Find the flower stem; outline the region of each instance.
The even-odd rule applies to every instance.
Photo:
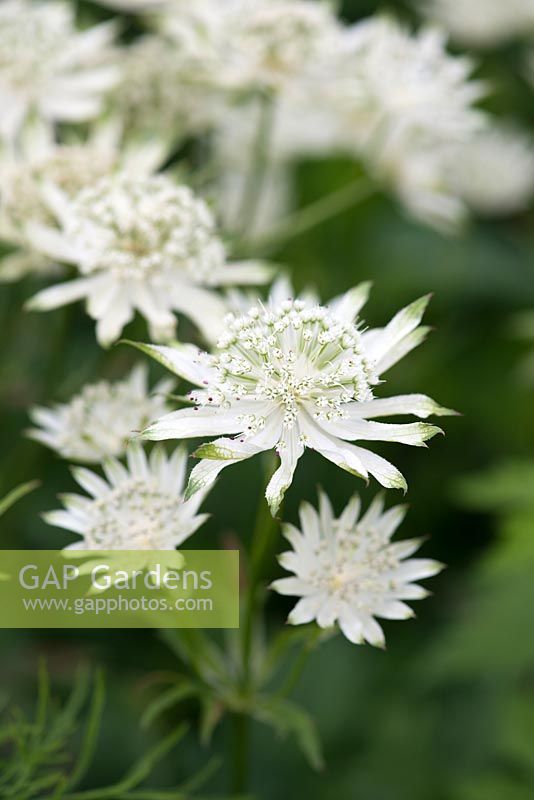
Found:
[[[366,178],[360,178],[350,183],[288,216],[284,221],[270,230],[267,234],[254,240],[243,241],[244,249],[254,255],[267,255],[282,244],[301,235],[311,229],[368,198],[376,192],[376,185],[370,180]],[[242,252],[237,244],[238,251]]]
[[[259,103],[258,124],[252,147],[251,159],[247,174],[242,198],[237,227],[240,232],[241,237],[245,240],[249,238],[254,227],[261,201],[264,184],[269,165],[269,149],[274,121],[274,102],[272,96],[268,93],[264,93],[259,96]]]
[[[233,744],[234,752],[232,782],[232,793],[240,794],[245,792],[248,784],[249,746],[249,720],[246,713],[236,713],[233,717]]]

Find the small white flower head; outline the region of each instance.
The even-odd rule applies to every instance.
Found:
[[[63,230],[59,233],[33,225],[33,244],[37,249],[77,266],[81,278],[40,292],[29,304],[32,309],[46,310],[86,297],[88,313],[97,321],[97,339],[105,346],[116,340],[136,309],[147,319],[152,337],[161,341],[172,337],[176,326],[174,311],[179,311],[194,321],[209,341],[222,330],[224,304],[211,287],[245,283],[262,283],[268,279],[270,271],[258,263],[227,264],[223,244],[217,235],[213,217],[206,204],[185,185],[177,185],[167,176],[139,177],[124,173],[102,179],[81,191],[63,211]]]
[[[111,98],[110,107],[111,113],[122,120],[127,135],[149,136],[155,133],[174,139],[203,132],[227,109],[227,103],[222,103],[222,98],[197,79],[198,68],[196,61],[187,49],[181,49],[172,39],[156,34],[149,34],[138,39],[124,51],[122,59],[122,80]]]
[[[97,463],[108,457],[122,457],[129,441],[153,419],[169,410],[165,397],[172,389],[173,381],[161,381],[149,395],[147,370],[144,365],[137,365],[126,379],[112,383],[104,381],[87,385],[67,403],[56,405],[52,408],[36,407],[31,410],[30,417],[37,427],[27,432],[32,438],[51,448],[64,458],[78,462]]]
[[[5,0],[0,5],[0,99],[2,110],[0,118],[0,136],[10,143],[16,138],[29,115],[35,115],[50,124],[57,122],[79,122],[95,118],[100,113],[104,96],[117,82],[120,73],[113,62],[111,46],[115,28],[108,23],[80,32],[76,30],[71,5],[61,0],[36,1],[30,0]]]
[[[469,140],[483,123],[483,116],[473,105],[486,91],[481,83],[470,79],[473,64],[467,59],[449,55],[443,35],[434,29],[424,29],[414,35],[390,18],[373,18],[348,29],[344,35],[337,60],[332,62],[331,80],[325,87],[325,101],[345,129],[345,139],[378,181],[396,192],[409,211],[426,221],[445,218],[445,226],[453,226],[463,215],[461,203],[447,187],[445,179],[448,162],[444,162],[444,151],[453,144]]]
[[[202,76],[203,80],[222,89],[251,91],[260,90],[278,91],[295,80],[308,79],[315,73],[317,62],[334,49],[339,27],[329,3],[307,0],[223,0],[198,0],[193,4],[186,0],[176,0],[161,17],[161,29],[175,40],[182,48],[186,48],[198,66],[197,74]]]
[[[483,48],[495,47],[515,38],[531,35],[534,31],[534,4],[533,0],[471,0],[428,0],[418,4],[429,19],[444,27],[458,43]]]
[[[368,295],[369,284],[363,284],[323,307],[311,300],[289,298],[256,305],[241,315],[228,315],[225,334],[210,355],[191,346],[171,347],[140,345],[140,349],[156,358],[177,374],[199,387],[191,392],[190,399],[196,407],[175,411],[153,424],[143,434],[153,440],[231,434],[200,447],[195,454],[201,461],[191,472],[188,495],[212,483],[223,468],[274,447],[281,461],[265,493],[274,515],[292,479],[298,461],[306,447],[314,449],[341,468],[366,480],[371,474],[385,487],[406,489],[406,482],[398,470],[386,460],[351,441],[394,441],[421,447],[441,429],[423,422],[391,425],[368,421],[373,418],[399,414],[413,414],[419,417],[450,413],[425,396],[416,394],[375,400],[373,392],[380,375],[423,340],[427,329],[418,327],[429,298],[423,298],[399,312],[384,329],[362,331],[356,318]]]
[[[367,642],[378,647],[385,647],[384,633],[376,618],[400,620],[415,616],[405,601],[423,599],[428,593],[415,582],[436,575],[444,566],[431,559],[411,558],[421,544],[420,540],[391,541],[393,535],[405,516],[406,508],[400,505],[385,511],[383,499],[379,494],[360,519],[360,498],[354,496],[338,519],[334,515],[328,497],[321,492],[319,498],[319,511],[306,502],[300,508],[300,530],[291,525],[284,525],[284,534],[293,548],[279,557],[280,565],[294,575],[274,581],[271,588],[283,595],[297,596],[301,598],[291,612],[287,621],[295,625],[316,621],[321,628],[329,628],[337,624],[348,640],[356,644]]]
[[[235,58],[236,81],[273,89],[281,89],[287,82],[309,77],[318,62],[335,44],[338,27],[328,3],[305,0],[256,0],[245,4],[243,12],[236,21],[229,41],[230,59]]]
[[[138,175],[147,176],[160,167],[168,154],[168,147],[162,139],[153,138],[148,142],[132,142],[124,145],[121,127],[115,124],[99,123],[93,127],[88,137],[65,144],[57,144],[43,125],[35,123],[29,125],[14,152],[5,151],[0,159],[0,237],[21,250],[10,258],[10,262],[15,260],[22,267],[14,271],[9,262],[7,270],[0,266],[0,277],[15,279],[29,272],[55,273],[59,271],[57,265],[51,265],[48,258],[33,247],[31,235],[27,235],[28,227],[35,223],[56,228],[61,225],[65,208],[84,187],[126,168]]]
[[[527,208],[534,194],[534,140],[524,132],[506,126],[492,126],[482,131],[469,141],[452,152],[449,173],[449,179],[456,192],[467,204],[471,209],[480,214],[490,216],[502,216],[519,212]]]
[[[178,447],[169,458],[161,447],[154,448],[148,459],[139,443],[133,443],[127,450],[127,467],[113,458],[102,463],[106,479],[83,467],[73,468],[73,476],[90,497],[69,493],[62,496],[65,509],[46,513],[44,517],[48,523],[80,535],[82,539],[68,548],[79,550],[173,550],[195,532],[206,519],[206,515],[196,515],[204,495],[184,502],[183,491],[187,459],[186,451]]]

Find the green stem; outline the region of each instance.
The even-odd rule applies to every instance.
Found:
[[[245,251],[259,255],[267,255],[282,244],[305,233],[311,229],[368,198],[376,192],[376,185],[367,178],[360,178],[295,212],[278,225],[274,227],[265,235],[254,240],[242,242]],[[237,249],[241,252],[238,244]]]
[[[232,791],[236,794],[241,794],[245,792],[248,784],[249,748],[249,719],[246,713],[239,713],[234,715],[233,720],[234,727],[233,734],[234,739],[233,746],[234,757],[233,760]]]
[[[298,655],[295,660],[289,673],[286,679],[276,693],[276,697],[285,697],[292,693],[298,682],[320,637],[323,632],[318,626],[314,626],[309,638],[303,644]]]
[[[272,95],[265,93],[259,96],[259,105],[258,124],[252,147],[251,159],[246,178],[237,225],[241,237],[246,240],[253,229],[260,205],[265,179],[269,165],[269,148],[274,122],[274,104]]]

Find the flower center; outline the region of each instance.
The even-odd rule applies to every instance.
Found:
[[[135,178],[120,175],[101,179],[93,185],[81,191],[74,200],[72,218],[67,225],[66,233],[83,254],[80,267],[83,272],[111,270],[122,275],[133,277],[160,274],[170,269],[181,269],[197,282],[209,282],[211,274],[224,263],[224,247],[215,234],[214,221],[208,208],[187,186],[176,186],[167,177]]]
[[[94,502],[94,521],[86,536],[90,549],[168,549],[173,546],[171,539],[178,529],[182,504],[180,499],[161,491],[152,480],[131,479]]]
[[[227,334],[219,343],[218,351],[213,359],[219,377],[212,399],[222,403],[243,399],[269,401],[281,407],[284,412],[284,425],[289,428],[295,424],[301,406],[305,404],[315,418],[333,420],[343,416],[343,405],[355,401],[366,401],[372,397],[371,386],[376,381],[371,367],[362,351],[359,332],[354,325],[337,320],[328,309],[318,306],[311,306],[300,300],[289,300],[273,311],[254,307],[246,315],[239,317],[230,316],[227,320]],[[262,426],[262,419],[248,420],[250,430]]]

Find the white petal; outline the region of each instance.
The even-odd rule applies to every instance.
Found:
[[[193,384],[200,386],[204,386],[216,379],[216,372],[212,367],[206,364],[208,358],[207,354],[193,345],[176,343],[173,347],[130,342],[134,346],[159,362],[175,374]]]
[[[212,284],[220,286],[243,285],[261,285],[266,283],[272,278],[273,272],[273,267],[258,261],[243,261],[236,263],[230,263],[218,269],[214,274],[212,278]]]
[[[61,510],[47,512],[43,515],[43,519],[49,524],[53,526],[62,528],[82,535],[86,533],[87,529],[86,525],[67,511]]]
[[[103,479],[93,472],[83,467],[72,468],[72,474],[79,485],[95,498],[99,498],[108,494],[110,490],[109,486]]]
[[[407,490],[407,485],[404,478],[397,468],[385,459],[370,451],[360,447],[352,445],[356,452],[357,457],[359,457],[365,469],[383,486],[387,488],[393,488]]]
[[[408,394],[385,398],[374,399],[368,402],[347,404],[343,410],[352,419],[371,419],[385,416],[406,415],[413,415],[423,419],[431,415],[442,416],[457,414],[452,410],[441,407],[431,398],[422,394]]]
[[[384,329],[377,331],[371,331],[363,335],[363,342],[368,356],[374,361],[378,363],[403,339],[415,330],[419,324],[430,299],[429,294],[415,301],[397,313]]]
[[[69,242],[59,231],[51,227],[34,222],[28,222],[25,227],[24,231],[26,239],[33,248],[54,260],[74,264],[78,263],[82,254],[74,247]]]
[[[326,304],[334,312],[335,316],[344,321],[353,323],[368,299],[371,287],[371,282],[364,282]]]
[[[396,442],[412,446],[425,446],[426,441],[439,433],[444,433],[441,429],[433,425],[425,423],[414,423],[388,424],[355,419],[347,420],[340,419],[332,421],[320,421],[320,425],[330,434],[351,441],[373,441]]]
[[[280,465],[269,481],[266,491],[266,497],[273,517],[277,512],[281,502],[287,489],[291,484],[297,463],[304,451],[304,447],[300,441],[297,427],[296,426],[289,431],[285,431],[279,447]]]
[[[29,310],[45,311],[54,309],[71,303],[86,297],[90,292],[93,286],[94,279],[88,278],[80,278],[42,290],[35,295],[26,303],[25,307]]]
[[[314,620],[319,610],[321,600],[319,596],[314,595],[312,596],[304,597],[297,603],[288,616],[288,622],[293,625],[306,624]]]
[[[213,344],[217,342],[224,330],[224,320],[228,313],[228,308],[221,298],[212,291],[190,287],[184,287],[178,291],[173,299],[174,307],[194,322],[206,341]]]
[[[243,420],[239,419],[243,413],[241,409],[226,409],[214,406],[206,406],[202,407],[188,408],[172,412],[164,416],[149,426],[143,433],[143,438],[151,440],[160,440],[190,438],[228,434],[236,434],[242,432],[244,425]]]
[[[301,414],[300,423],[302,432],[306,437],[306,446],[318,451],[326,458],[345,470],[349,472],[365,479],[367,478],[367,471],[361,459],[358,454],[358,448],[341,440],[328,435],[313,421],[307,415]]]

